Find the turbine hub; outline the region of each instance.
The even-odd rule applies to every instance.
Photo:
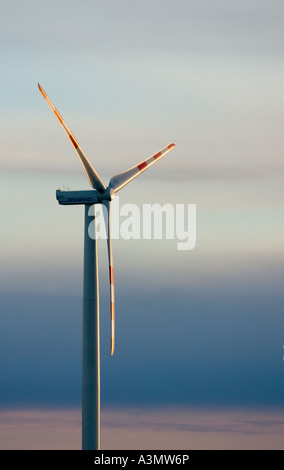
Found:
[[[115,196],[115,192],[112,188],[108,187],[105,192],[101,193],[98,194],[98,200],[101,201],[105,201],[105,200],[109,201],[113,200]]]

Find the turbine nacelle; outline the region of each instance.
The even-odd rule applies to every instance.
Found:
[[[102,193],[97,190],[77,190],[73,191],[69,190],[68,191],[59,189],[56,192],[56,199],[60,205],[90,205],[99,203],[103,203],[105,201],[111,201],[115,197],[115,193],[112,188],[108,188]]]

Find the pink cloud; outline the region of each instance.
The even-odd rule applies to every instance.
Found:
[[[215,449],[228,450],[241,449],[281,449],[283,445],[284,414],[283,410],[232,410],[178,409],[112,409],[102,410],[101,417],[101,447],[106,450],[175,449],[184,450]],[[81,448],[81,409],[31,409],[29,410],[0,410],[0,450],[76,450]]]

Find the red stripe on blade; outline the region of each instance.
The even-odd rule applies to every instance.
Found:
[[[78,143],[72,134],[70,134],[69,137],[72,143],[75,148],[76,149],[77,149],[79,145]]]
[[[138,165],[137,166],[137,167],[139,170],[140,171],[144,170],[147,166],[147,164],[145,160],[144,162],[143,162]]]
[[[160,158],[162,154],[163,153],[159,152],[154,155],[153,156],[153,157],[155,160],[159,158],[159,156]]]
[[[47,98],[47,96],[45,92],[39,83],[38,82],[38,87],[40,91],[44,97],[45,98]]]
[[[168,149],[171,149],[175,147],[175,145],[176,144],[172,143],[168,145]]]

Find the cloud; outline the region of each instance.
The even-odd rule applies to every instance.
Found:
[[[279,449],[283,448],[282,433],[284,421],[283,409],[268,410],[248,409],[164,408],[148,408],[144,409],[134,408],[110,408],[101,410],[101,450],[175,449],[184,450],[212,449],[231,450],[235,449],[260,450]],[[81,446],[81,409],[47,408],[32,408],[30,409],[13,409],[0,411],[0,441],[2,450],[79,450]]]
[[[185,449],[189,450],[202,449],[278,449],[282,448],[281,435],[281,428],[283,424],[283,412],[279,410],[265,412],[251,409],[203,409],[183,408],[179,409],[163,408],[159,409],[105,410],[102,416],[104,444],[109,448],[152,449]]]
[[[116,328],[117,347],[115,357],[109,357],[109,329],[108,298],[101,296],[101,358],[102,406],[150,405],[193,405],[262,406],[283,405],[282,338],[283,325],[281,283],[278,290],[269,294],[264,287],[253,289],[238,288],[232,283],[236,292],[228,291],[228,285],[222,284],[222,289],[196,289],[192,287],[188,291],[156,288],[154,294],[143,285],[143,294],[135,287],[132,296],[117,292],[117,317]],[[26,406],[45,404],[46,406],[79,405],[81,393],[81,296],[65,296],[16,295],[1,295],[1,383],[0,404]]]
[[[206,52],[213,53],[251,53],[281,53],[281,45],[283,41],[283,30],[281,20],[283,12],[283,4],[277,0],[273,0],[268,4],[252,1],[248,3],[244,1],[237,2],[218,0],[213,3],[207,0],[196,2],[166,0],[144,1],[143,5],[138,1],[123,0],[118,4],[114,1],[97,2],[85,1],[83,7],[74,1],[48,2],[29,0],[23,7],[22,2],[2,2],[1,29],[3,43],[22,45],[47,50],[51,47],[56,47],[67,54],[86,53],[94,55],[116,54],[123,55],[128,52],[133,54],[145,50],[159,52],[166,50],[172,52],[191,50],[198,53]]]
[[[233,182],[250,181],[255,181],[277,179],[282,179],[284,172],[284,166],[280,165],[253,165],[240,166],[232,164],[231,166],[222,165],[210,166],[198,166],[194,164],[190,167],[187,165],[183,168],[174,169],[170,171],[162,168],[159,174],[159,180],[177,181],[200,182],[208,181],[210,182],[215,181],[219,181],[223,183],[229,181]],[[157,177],[149,174],[149,180]]]

